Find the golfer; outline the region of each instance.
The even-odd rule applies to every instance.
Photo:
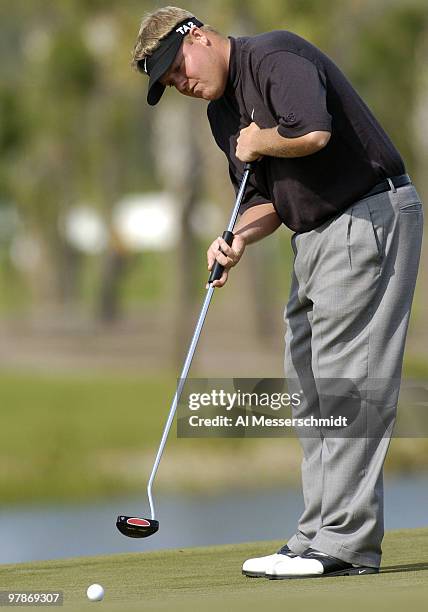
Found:
[[[251,37],[225,37],[181,8],[164,7],[144,17],[134,49],[134,65],[148,77],[148,104],[157,105],[166,87],[172,86],[185,95],[209,101],[208,117],[215,141],[227,157],[232,184],[237,188],[245,163],[255,161],[231,247],[217,237],[207,251],[209,268],[216,260],[226,269],[214,286],[224,287],[231,269],[239,262],[247,246],[271,234],[283,224],[293,231],[294,268],[289,299],[285,312],[286,330],[285,374],[304,394],[295,414],[323,415],[334,410],[353,411],[355,395],[368,423],[375,417],[386,426],[380,435],[347,435],[345,431],[308,436],[298,433],[303,450],[302,477],[304,508],[295,532],[277,553],[244,561],[243,574],[276,578],[295,578],[378,573],[381,560],[381,543],[384,535],[382,474],[395,416],[405,341],[419,263],[423,224],[422,204],[397,149],[357,92],[332,60],[309,42],[289,31],[274,31]],[[320,393],[325,380],[339,381],[343,394]]]

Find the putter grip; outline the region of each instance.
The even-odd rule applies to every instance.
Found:
[[[220,279],[225,268],[216,260],[212,269],[209,277],[208,282],[210,284],[214,281]],[[223,232],[222,237],[229,246],[231,246],[234,237],[233,233],[226,230]]]

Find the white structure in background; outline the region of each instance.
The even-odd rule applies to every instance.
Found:
[[[106,225],[98,211],[88,205],[81,205],[70,209],[65,215],[60,224],[61,231],[68,242],[72,246],[77,250],[90,255],[98,255],[106,249],[108,242],[108,231]]]
[[[172,194],[164,192],[152,192],[154,193],[131,194],[124,197],[115,205],[111,219],[112,231],[126,249],[131,252],[158,251],[167,251],[177,247],[180,237],[180,209]],[[69,210],[60,222],[60,230],[69,244],[79,251],[89,255],[98,255],[108,247],[109,229],[98,211],[88,205],[79,205]],[[209,203],[202,203],[196,210],[191,220],[192,227],[196,235],[205,240],[214,239],[221,228],[221,215],[217,207]]]
[[[133,251],[165,251],[176,247],[180,238],[180,211],[179,206],[172,194],[165,192],[129,195],[122,199],[115,208],[113,216],[113,225],[115,232],[126,248]],[[209,203],[203,203],[195,209],[191,222],[193,230],[202,239],[215,239],[221,225],[221,216],[218,208]]]
[[[172,249],[177,245],[179,238],[179,222],[177,205],[172,195],[167,193],[146,193],[129,195],[120,200],[114,209],[112,221],[115,232],[126,248],[132,251],[164,251]]]

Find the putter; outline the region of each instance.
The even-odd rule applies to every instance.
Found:
[[[118,515],[116,523],[117,528],[124,536],[135,538],[142,538],[150,536],[159,530],[159,523],[155,518],[155,513],[152,495],[152,486],[163,452],[189,370],[215,287],[211,286],[213,282],[220,279],[224,268],[219,262],[215,261],[208,280],[208,288],[184,364],[168,417],[148,483],[147,490],[151,514],[150,519],[133,516]],[[246,163],[241,181],[234,208],[227,229],[222,236],[230,247],[234,237],[233,231],[239,212],[240,207],[252,167],[251,163]]]

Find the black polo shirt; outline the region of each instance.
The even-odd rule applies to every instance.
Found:
[[[242,205],[241,212],[256,204],[271,202],[285,225],[297,232],[308,231],[322,224],[360,198],[384,178],[405,173],[404,164],[397,150],[370,110],[332,60],[306,40],[288,31],[275,31],[251,37],[230,38],[231,48],[228,83],[224,95],[208,105],[208,116],[215,141],[228,157],[231,180],[236,190],[244,165],[235,156],[237,137],[241,128],[253,121],[262,129],[278,126],[279,133],[286,138],[295,138],[314,131],[329,131],[332,135],[326,147],[314,154],[298,158],[265,157],[256,164]]]

